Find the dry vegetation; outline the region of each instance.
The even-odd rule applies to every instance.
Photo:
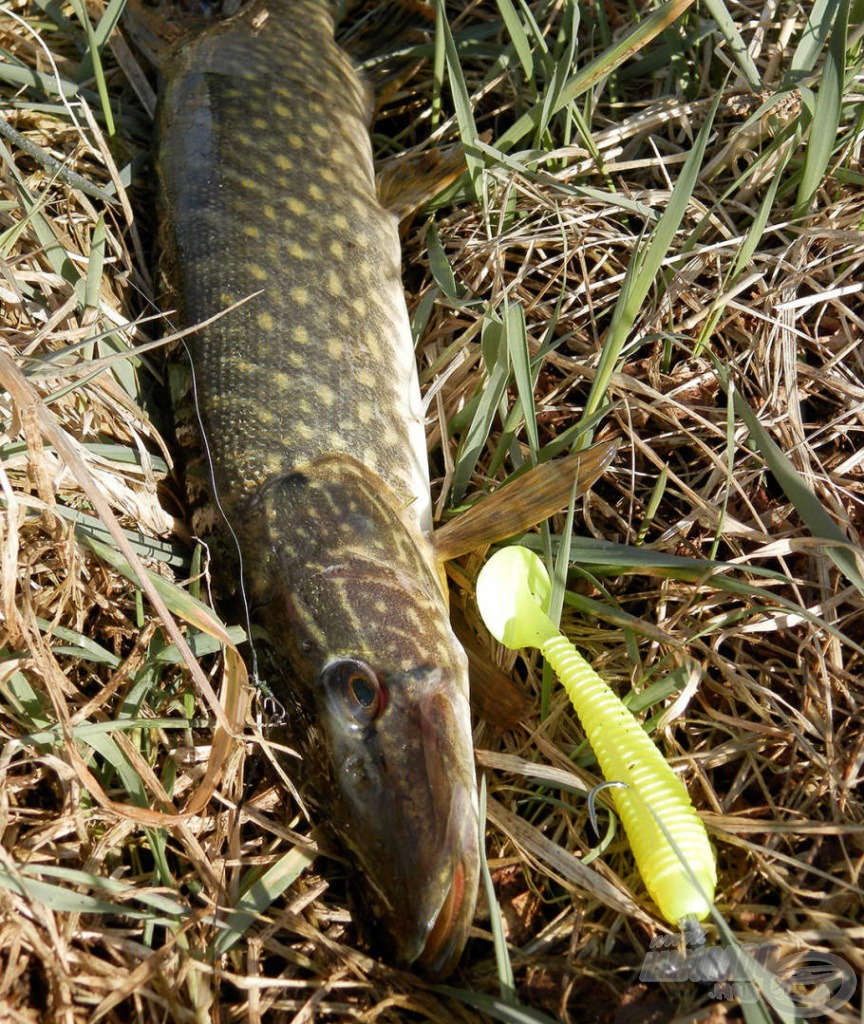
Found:
[[[862,280],[862,3],[689,3],[584,5],[556,2],[510,4],[447,4],[473,121],[441,30],[425,64],[380,113],[389,152],[465,140],[471,177],[405,225],[406,281],[415,318],[439,513],[446,518],[541,449],[572,446],[590,415],[594,438],[621,441],[614,468],[579,502],[563,625],[608,680],[634,699],[701,810],[719,854],[718,910],[740,943],[775,943],[779,953],[830,951],[862,974],[863,746],[861,666],[864,653]],[[260,700],[213,796],[207,766],[222,682],[230,720],[243,675],[232,650],[218,662],[219,620],[191,598],[209,594],[199,549],[190,547],[174,468],[162,355],[139,347],[170,332],[153,314],[151,172],[147,164],[152,88],[113,24],[121,4],[8,4],[0,15],[2,115],[15,134],[0,143],[0,296],[2,300],[0,482],[0,1019],[19,1021],[444,1021],[567,1021],[766,1020],[778,1010],[719,998],[710,983],[640,983],[638,970],[652,939],[667,930],[646,898],[621,831],[607,831],[597,854],[584,795],[599,779],[565,695],[545,681],[539,661],[482,645],[525,689],[524,720],[508,730],[477,720],[477,758],[488,788],[487,851],[498,907],[483,901],[462,967],[444,990],[373,960],[359,943],[346,903],[345,864],[313,853],[330,841],[271,757],[273,741]],[[484,551],[451,566],[455,602],[476,625],[471,588]],[[536,380],[528,430],[512,366],[527,343]],[[134,581],[109,514],[152,571],[146,595]],[[510,1001],[490,928],[500,912],[516,986]],[[173,620],[179,621],[201,668],[185,667]],[[555,95],[539,128],[518,119]],[[655,18],[619,60],[618,42]],[[855,1021],[857,996],[830,1019]],[[534,539],[555,548],[562,522]],[[527,11],[532,11],[550,53],[544,57]]]

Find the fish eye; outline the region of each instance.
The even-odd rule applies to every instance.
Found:
[[[386,692],[374,671],[364,662],[353,659],[343,659],[329,664],[324,668],[323,680],[331,695],[339,704],[348,718],[359,726],[369,726],[383,710],[386,703]]]

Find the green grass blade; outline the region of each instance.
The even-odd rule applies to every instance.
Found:
[[[649,237],[634,255],[629,265],[604,343],[595,378],[582,416],[591,416],[605,399],[611,378],[619,362],[622,350],[649,290],[655,284],[674,237],[683,219],[695,186],[722,92],[718,91],[703,125],[683,166],[666,208]]]
[[[757,93],[762,87],[761,77],[734,20],[731,16],[724,0],[705,0],[705,5],[710,12],[728,45],[735,62],[742,73],[750,89]]]
[[[52,637],[66,642],[69,647],[52,647],[55,653],[68,653],[80,659],[107,665],[114,670],[120,667],[121,659],[98,643],[76,631],[59,625],[52,626],[47,620],[37,617],[36,622],[42,632],[46,633],[50,632]]]
[[[475,991],[453,988],[449,986],[434,986],[434,991],[457,1000],[468,1006],[483,1012],[504,1024],[556,1024],[555,1020],[539,1010],[509,1003],[501,998]]]
[[[695,0],[670,0],[642,21],[620,41],[571,77],[562,88],[550,113],[555,114],[573,101],[639,51],[687,10]],[[506,152],[536,130],[543,116],[543,103],[539,102],[519,118],[497,141],[496,147]]]
[[[531,371],[528,341],[524,311],[521,304],[507,302],[504,309],[504,337],[509,353],[528,440],[532,465],[536,465],[538,461],[540,445],[533,395],[535,374]]]
[[[473,115],[470,98],[461,67],[457,49],[447,19],[443,0],[436,0],[436,9],[441,11],[441,17],[436,20],[436,27],[443,34],[445,59],[452,97],[472,190],[478,201],[482,202],[482,184],[483,164],[476,151],[474,144],[478,135]]]
[[[253,925],[314,860],[314,852],[300,847],[294,847],[286,853],[271,867],[250,884],[240,897],[235,908],[225,919],[224,928],[212,944],[212,953],[214,957],[220,956],[232,948]]]
[[[96,82],[99,98],[109,137],[113,137],[115,133],[115,125],[99,47],[96,41],[94,30],[85,6],[83,0],[75,0],[73,7],[86,33],[88,44],[88,54]]]
[[[532,82],[534,74],[534,58],[532,48],[526,34],[525,29],[511,0],[495,0],[509,35],[526,80]]]
[[[427,253],[430,269],[437,285],[447,298],[453,301],[459,301],[462,296],[456,284],[455,278],[443,247],[434,221],[430,221],[425,237]]]
[[[506,389],[509,377],[509,360],[506,346],[503,342],[504,325],[490,311],[484,319],[483,336],[484,344],[496,349],[497,355],[468,429],[460,446],[455,465],[450,497],[451,506],[457,504],[464,496],[480,455],[485,445],[501,399]]]
[[[189,914],[189,907],[163,893],[152,892],[107,876],[94,875],[85,871],[52,864],[28,864],[20,866],[21,875],[28,878],[43,877],[61,879],[77,885],[83,885],[112,894],[134,898],[138,902],[163,913],[181,917]]]
[[[515,981],[506,940],[503,929],[502,917],[486,855],[484,838],[485,834],[487,789],[485,774],[481,774],[479,790],[479,805],[478,818],[481,838],[480,849],[480,862],[481,876],[490,912],[490,928],[492,935],[501,998],[507,1005],[514,1005],[516,1001]]]
[[[75,892],[64,887],[28,878],[24,879],[21,874],[14,874],[4,867],[0,867],[0,887],[59,913],[91,914],[98,915],[121,915],[134,920],[149,919],[153,917],[152,912],[134,910],[123,904],[112,902],[82,893]],[[162,920],[158,922],[166,925],[173,924],[173,920]]]
[[[760,422],[741,394],[735,388],[734,395],[735,410],[742,419],[767,466],[813,536],[826,542],[825,552],[849,581],[864,596],[864,577],[861,572],[864,567],[864,552],[857,548],[852,549],[848,538],[825,509],[821,502]],[[731,391],[729,383],[724,381],[724,387]]]
[[[819,85],[795,207],[796,216],[802,216],[808,212],[812,201],[823,180],[836,143],[842,108],[845,79],[846,46],[850,0],[839,0],[830,36],[827,54]]]
[[[87,737],[86,742],[115,772],[132,803],[141,807],[149,807],[150,801],[147,792],[141,779],[125,755],[117,745],[110,735],[91,732]]]
[[[766,614],[770,605],[803,619],[837,638],[852,651],[864,656],[864,648],[831,623],[809,611],[798,603],[768,589],[748,583],[734,575],[745,571],[750,575],[780,585],[788,585],[789,579],[785,574],[753,565],[743,566],[735,564],[688,558],[646,548],[578,536],[572,540],[569,557],[572,564],[592,565],[597,575],[618,576],[633,572],[694,583],[708,584],[718,590],[744,597],[756,604],[758,614]],[[543,539],[534,532],[514,538],[514,542],[544,554]]]
[[[810,8],[806,24],[791,59],[788,72],[782,84],[786,87],[794,85],[798,80],[812,71],[831,29],[832,16],[837,6],[837,0],[814,0]]]

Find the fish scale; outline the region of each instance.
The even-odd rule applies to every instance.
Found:
[[[396,960],[445,975],[459,959],[472,917],[479,871],[477,800],[468,701],[467,661],[448,621],[446,587],[428,539],[431,513],[421,402],[401,275],[397,222],[377,201],[369,130],[370,96],[336,42],[328,5],[302,0],[259,1],[183,45],[165,65],[159,121],[158,171],[164,268],[185,323],[192,324],[228,312],[194,334],[190,344],[197,398],[217,495],[240,544],[252,595],[278,654],[285,681],[272,681],[277,697],[298,694],[311,722],[306,752],[332,823],[363,878],[361,897],[386,934],[385,947]]]

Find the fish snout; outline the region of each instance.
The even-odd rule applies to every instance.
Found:
[[[337,829],[357,856],[362,876],[369,884],[361,898],[370,903],[386,933],[385,944],[395,961],[407,967],[415,964],[433,977],[442,977],[455,968],[467,940],[474,913],[480,869],[480,843],[473,747],[467,697],[461,685],[448,689],[438,669],[416,672],[406,685],[389,685],[385,710],[361,730],[329,730],[341,809]]]

